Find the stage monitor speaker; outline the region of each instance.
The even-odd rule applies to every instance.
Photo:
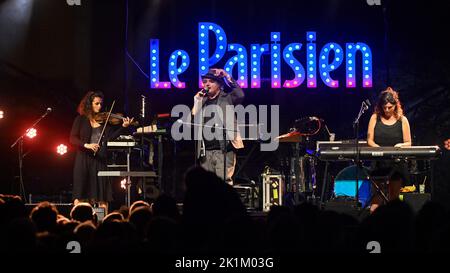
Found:
[[[340,214],[344,214],[352,216],[352,217],[360,222],[364,220],[368,215],[369,217],[370,211],[368,210],[356,205],[355,201],[351,199],[334,199],[336,200],[331,200],[327,202],[323,205],[323,210],[328,211],[332,211],[336,212]]]
[[[161,191],[160,187],[156,178],[150,177],[146,177],[144,178],[139,178],[139,182],[135,184],[136,189],[131,191],[135,193],[133,195],[132,193],[131,204],[132,203],[137,200],[144,200],[148,202],[153,202],[158,198],[161,193]]]
[[[256,185],[248,184],[242,184],[238,185],[233,186],[239,195],[241,200],[244,205],[248,210],[252,210],[259,209],[259,200],[258,202],[259,191]]]

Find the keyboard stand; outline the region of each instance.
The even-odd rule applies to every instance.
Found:
[[[377,193],[372,193],[369,199],[366,203],[366,208],[372,201],[372,200],[377,194],[381,196],[385,202],[386,203],[389,201],[388,198],[381,188],[380,188],[378,184],[373,181],[383,181],[382,183],[386,184],[388,182],[389,178],[389,176],[378,176],[370,177],[369,175],[369,180],[372,186],[375,188],[376,192]]]
[[[130,159],[130,157],[132,149],[135,145],[126,144],[120,148],[127,152],[126,161],[126,165],[115,165],[115,167],[120,167],[118,166],[125,168],[126,166],[126,172],[120,171],[99,171],[97,175],[100,176],[119,176],[126,177],[126,191],[127,191],[125,203],[129,208],[131,204],[131,177],[139,176],[141,177],[145,176],[143,172],[131,172]],[[156,177],[156,175],[152,172],[146,172],[149,173],[153,173],[152,176]]]
[[[366,203],[362,211],[369,206],[370,206],[373,199],[376,195],[380,195],[385,203],[386,205],[389,201],[389,199],[380,187],[375,181],[383,181],[380,183],[384,184],[387,184],[394,171],[393,169],[388,175],[384,176],[369,176],[368,179],[375,190],[377,192],[371,193],[370,197]]]

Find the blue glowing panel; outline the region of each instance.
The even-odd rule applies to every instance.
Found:
[[[335,88],[339,87],[339,81],[332,79],[330,73],[338,68],[342,64],[344,57],[342,48],[338,44],[334,43],[327,43],[322,49],[319,55],[319,74],[322,80],[326,85],[330,87]],[[334,52],[334,58],[332,62],[329,62],[330,56],[330,52]]]
[[[267,44],[261,44],[263,45],[255,44],[251,44],[251,48],[250,52],[251,56],[250,58],[251,62],[250,68],[251,67],[250,77],[252,78],[250,80],[251,84],[251,88],[260,88],[261,82],[261,75],[260,77],[261,69],[261,56],[269,52],[269,45]]]
[[[183,50],[175,50],[171,55],[169,59],[168,69],[170,80],[171,78],[171,83],[177,88],[185,88],[185,83],[180,81],[177,76],[184,72],[188,68],[190,61],[189,56],[187,52]],[[178,63],[182,64],[178,67],[177,65]]]
[[[301,85],[305,79],[305,72],[304,68],[300,62],[294,57],[294,51],[298,51],[301,49],[302,45],[301,43],[291,43],[286,46],[283,51],[283,56],[284,60],[292,70],[294,73],[294,79],[290,80],[286,80],[283,85],[283,87],[288,88],[293,88],[297,87]]]
[[[153,88],[161,88],[166,89],[171,87],[171,86],[170,82],[159,82],[159,39],[150,39],[150,87]]]
[[[307,76],[307,87],[310,88],[314,88],[317,86],[316,65],[316,44],[314,43],[316,40],[316,32],[307,32],[306,36],[307,42],[308,40],[306,54],[307,66],[306,64],[307,70],[306,72]]]
[[[237,54],[230,58],[225,64],[224,69],[225,69],[227,73],[232,74],[233,70],[234,67],[236,63],[238,64],[237,69],[238,73],[237,82],[242,88],[247,88],[248,86],[247,73],[248,73],[247,68],[248,67],[247,62],[247,53],[246,49],[243,45],[239,44],[229,44],[228,46],[228,50],[231,51],[235,51]]]
[[[334,185],[334,193],[336,197],[356,197],[356,180],[335,180]],[[371,190],[371,184],[369,180],[359,180],[358,183],[358,194],[359,200],[364,208],[369,200],[370,202]]]
[[[200,22],[198,27],[199,33],[198,39],[199,43],[199,52],[198,56],[199,64],[199,86],[201,89],[203,85],[202,82],[201,75],[206,74],[209,68],[219,62],[219,61],[224,55],[227,49],[227,40],[225,31],[218,25],[210,22]],[[213,31],[216,42],[216,47],[213,54],[210,57],[209,52],[209,33]]]
[[[280,39],[280,32],[271,32],[271,65],[271,84],[272,88],[281,88],[281,58],[280,54],[281,50],[281,47],[279,43]]]
[[[356,83],[356,54],[359,50],[362,56],[362,88],[368,88],[372,87],[372,55],[370,47],[363,43],[358,42],[357,44],[351,43],[346,43],[346,87],[351,88],[355,88],[357,84]]]

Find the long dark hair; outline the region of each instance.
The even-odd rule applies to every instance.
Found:
[[[375,113],[379,116],[384,116],[383,106],[389,103],[394,105],[394,115],[396,119],[399,119],[404,115],[401,103],[399,99],[398,92],[397,92],[390,87],[387,88],[387,89],[381,92],[377,103],[375,107]]]
[[[80,102],[78,106],[77,111],[80,115],[83,115],[89,118],[89,119],[93,117],[93,113],[92,104],[93,100],[97,97],[101,98],[103,101],[104,96],[102,92],[98,91],[90,91],[86,93],[86,94]]]

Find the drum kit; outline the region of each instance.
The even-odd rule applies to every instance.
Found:
[[[323,174],[322,183],[318,183],[317,168],[322,167],[319,163],[318,148],[318,143],[339,143],[335,141],[335,134],[330,132],[323,119],[316,117],[306,117],[295,120],[293,126],[288,133],[280,135],[275,139],[281,143],[290,144],[290,156],[285,161],[288,165],[284,174],[286,193],[291,196],[284,200],[293,199],[290,203],[297,204],[302,201],[307,200],[314,202],[321,205],[330,198],[343,199],[355,199],[356,195],[356,186],[355,176],[358,175],[358,200],[364,208],[370,202],[371,194],[371,184],[368,179],[369,175],[369,170],[365,167],[356,171],[356,165],[349,165],[335,164],[336,169],[331,171],[332,175],[329,174],[328,162],[324,163],[325,167]],[[318,134],[324,128],[329,136],[327,141],[320,141]]]

